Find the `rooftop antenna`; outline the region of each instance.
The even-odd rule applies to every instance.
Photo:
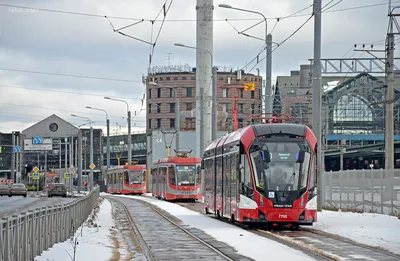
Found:
[[[168,66],[172,65],[171,64],[171,59],[172,53],[167,53],[168,55]]]

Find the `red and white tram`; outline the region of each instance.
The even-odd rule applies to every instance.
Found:
[[[112,168],[107,171],[107,193],[116,194],[137,194],[142,195],[140,194],[146,193],[146,165],[126,165],[124,166],[120,166]]]
[[[214,214],[217,218],[225,217],[229,219],[250,225],[258,225],[262,224],[276,226],[284,225],[296,228],[300,225],[311,225],[317,221],[316,201],[317,197],[316,192],[317,185],[316,168],[316,152],[317,140],[311,129],[304,125],[284,123],[280,124],[257,124],[240,129],[214,141],[205,149],[202,166],[205,172],[205,183],[204,198],[206,214]]]
[[[169,157],[171,158],[160,159],[155,161],[151,170],[152,176],[152,195],[160,199],[171,200],[183,200],[181,199],[196,201],[194,200],[202,199],[202,195],[201,162],[201,158]]]

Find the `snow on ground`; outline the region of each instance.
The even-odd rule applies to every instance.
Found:
[[[395,253],[400,253],[400,220],[396,217],[381,214],[344,212],[328,211],[324,210],[322,213],[318,213],[318,221],[311,228],[342,236],[364,244],[381,247]]]
[[[81,231],[82,226],[77,230],[73,238],[77,238],[79,244],[77,245],[75,261],[97,260],[96,261],[108,260],[112,257],[113,249],[112,250],[113,243],[110,237],[110,229],[112,229],[114,225],[112,214],[112,207],[110,202],[105,199],[100,205],[100,209],[94,222],[98,227],[88,227],[86,221]],[[54,246],[35,258],[35,261],[71,261],[72,259],[69,255],[73,256],[73,243],[68,239],[67,241],[55,244]]]
[[[229,224],[216,220],[180,206],[176,204],[151,198],[120,195],[112,195],[114,196],[132,198],[145,201],[157,206],[181,220],[186,224],[198,229],[202,230],[216,239],[225,243],[235,248],[242,255],[258,260],[279,260],[294,260],[298,261],[315,260],[302,252],[291,248],[287,246],[247,231],[234,225]]]

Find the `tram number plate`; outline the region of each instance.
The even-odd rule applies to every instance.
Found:
[[[290,204],[280,205],[282,204],[274,204],[273,207],[276,208],[292,208],[292,205]]]

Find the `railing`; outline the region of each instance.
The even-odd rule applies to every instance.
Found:
[[[67,204],[50,206],[27,211],[10,217],[3,217],[0,221],[0,261],[19,261],[34,260],[35,257],[54,245],[56,243],[62,242],[73,236],[76,231],[85,221],[91,212],[99,196],[99,187],[97,187],[87,195]]]
[[[321,176],[321,181],[323,190],[322,201],[322,205],[326,208],[330,208],[354,210],[366,212],[375,212],[385,214],[400,215],[400,169],[390,170],[381,169],[377,170],[349,170],[330,172],[324,172]]]

